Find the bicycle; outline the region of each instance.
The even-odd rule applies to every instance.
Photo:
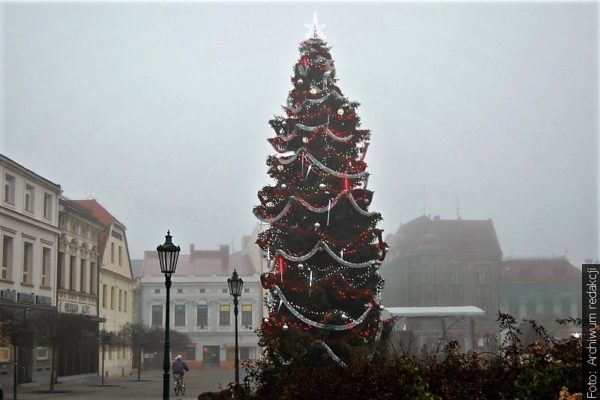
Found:
[[[174,385],[174,391],[176,396],[184,396],[185,394],[185,384],[184,384],[182,379],[182,375],[178,374],[177,374],[173,377],[175,378]]]

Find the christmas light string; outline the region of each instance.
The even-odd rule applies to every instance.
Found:
[[[354,174],[352,174],[335,171],[325,165],[315,158],[311,153],[307,152],[305,148],[301,146],[292,156],[286,157],[269,157],[269,160],[277,160],[282,166],[291,164],[297,160],[299,156],[304,155],[305,160],[310,161],[311,165],[315,165],[320,169],[325,172],[335,177],[340,178],[356,179],[365,177],[369,175],[366,171],[364,171]]]
[[[343,325],[337,325],[323,324],[309,319],[305,317],[292,306],[291,306],[282,292],[278,285],[274,285],[274,292],[280,299],[286,307],[296,318],[300,320],[306,324],[316,328],[327,330],[339,331],[343,331],[352,329],[361,324],[365,319],[373,308],[373,304],[369,304],[366,311],[357,319],[350,323],[347,323]]]
[[[294,202],[301,204],[306,209],[315,213],[324,213],[335,207],[340,200],[344,197],[347,198],[354,209],[360,215],[371,218],[380,215],[376,212],[371,212],[363,210],[358,204],[354,198],[351,189],[346,189],[333,199],[331,203],[331,207],[327,206],[321,207],[314,206],[312,205],[302,198],[295,196],[290,196],[285,207],[277,215],[270,217],[261,214],[258,209],[259,207],[255,208],[255,216],[262,222],[272,223],[278,221],[286,215],[292,206]]]
[[[303,262],[311,258],[318,252],[321,250],[325,250],[336,262],[348,268],[363,268],[372,266],[375,264],[380,264],[380,262],[371,260],[366,262],[360,263],[354,263],[344,260],[340,257],[333,251],[331,249],[328,244],[320,240],[311,251],[307,253],[302,256],[293,256],[281,249],[277,249],[276,253],[284,258],[289,261],[296,262]]]

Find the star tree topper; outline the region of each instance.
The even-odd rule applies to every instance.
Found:
[[[316,39],[320,39],[324,41],[326,39],[324,34],[322,30],[327,26],[325,25],[319,25],[318,23],[317,14],[315,11],[313,14],[313,23],[311,24],[304,24],[304,25],[309,31],[306,36],[306,39],[314,38]]]

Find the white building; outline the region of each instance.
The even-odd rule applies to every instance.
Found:
[[[262,317],[262,290],[258,273],[245,250],[229,255],[229,245],[221,245],[218,251],[196,250],[192,244],[189,254],[180,254],[176,271],[172,278],[170,309],[170,328],[188,335],[195,344],[192,349],[171,349],[175,352],[185,353],[186,362],[193,368],[210,367],[229,368],[233,366],[235,352],[234,321],[233,302],[228,289],[227,280],[235,269],[244,281],[243,292],[239,300],[239,312],[238,319],[240,359],[258,359],[261,354],[255,329],[259,327]],[[137,297],[139,315],[144,325],[164,328],[166,292],[164,275],[160,271],[160,267],[157,252],[154,250],[145,252],[138,282]],[[155,361],[158,365],[163,361],[160,353]]]
[[[42,177],[5,156],[0,154],[0,178],[2,182],[2,197],[0,201],[0,261],[0,311],[11,313],[25,320],[34,318],[42,313],[55,312],[56,285],[55,278],[59,231],[58,226],[58,199],[61,192],[61,186]],[[49,378],[51,357],[47,347],[38,347],[28,335],[24,335],[20,340],[17,353],[20,368],[19,380],[24,382]],[[0,337],[0,382],[4,387],[12,386],[12,373],[16,347],[5,337]]]

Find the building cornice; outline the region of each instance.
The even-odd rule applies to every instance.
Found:
[[[47,223],[17,212],[16,211],[2,205],[0,205],[0,213],[7,216],[12,218],[21,223],[28,224],[37,228],[42,229],[55,234],[59,234],[60,230],[57,226]]]

